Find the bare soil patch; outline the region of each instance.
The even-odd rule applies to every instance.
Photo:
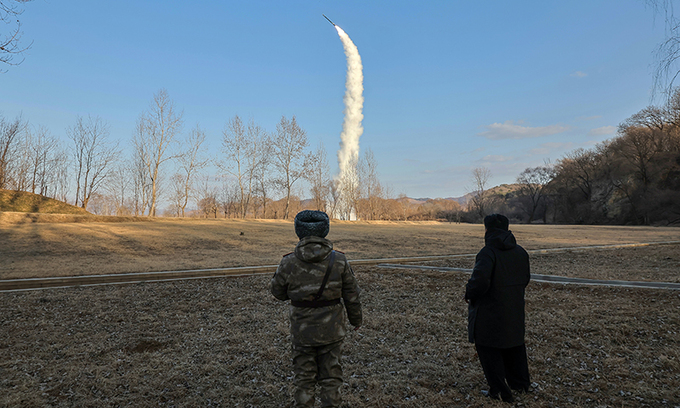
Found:
[[[158,219],[145,222],[30,223],[24,224],[0,223],[0,279],[10,279],[55,276],[67,276],[266,265],[276,265],[282,255],[292,250],[297,241],[292,223],[288,221],[165,219]],[[390,258],[395,257],[476,253],[483,242],[483,227],[479,225],[426,222],[415,223],[393,222],[333,222],[329,236],[336,248],[347,253],[350,259]],[[512,225],[519,242],[528,249],[657,241],[680,239],[680,230],[676,228],[528,225]]]
[[[0,406],[40,407],[45,406],[171,406],[284,407],[289,405],[292,380],[286,304],[268,294],[268,276],[241,278],[221,278],[176,282],[61,289],[0,294]],[[677,291],[569,286],[531,283],[527,295],[527,336],[533,391],[520,397],[517,407],[678,406],[680,399],[680,297]],[[344,363],[345,381],[343,392],[347,407],[397,407],[508,406],[486,400],[479,392],[486,385],[472,345],[466,341],[466,304],[461,300],[467,274],[386,270],[373,267],[357,267],[356,273],[361,285],[366,325],[346,338]]]

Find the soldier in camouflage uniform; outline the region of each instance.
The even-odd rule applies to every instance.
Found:
[[[314,385],[320,385],[321,407],[339,407],[341,402],[340,389],[342,385],[341,346],[347,331],[343,309],[347,310],[349,321],[356,330],[362,323],[362,314],[359,296],[359,289],[353,272],[344,254],[333,250],[333,244],[325,238],[329,231],[329,219],[325,212],[305,210],[297,214],[295,221],[295,231],[300,240],[293,253],[284,256],[271,282],[271,293],[280,300],[292,300],[289,312],[292,343],[292,356],[295,376],[294,407],[314,407]]]

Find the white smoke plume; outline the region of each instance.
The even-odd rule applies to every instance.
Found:
[[[362,122],[363,118],[363,68],[360,55],[357,48],[350,38],[337,24],[335,27],[342,42],[347,62],[346,89],[344,100],[345,105],[343,127],[341,138],[340,149],[337,154],[338,156],[339,174],[337,178],[339,192],[343,196],[345,203],[350,198],[346,196],[348,188],[354,190],[346,183],[354,183],[356,178],[356,167],[359,155],[359,139],[363,132]]]

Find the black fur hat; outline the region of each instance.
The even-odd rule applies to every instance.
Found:
[[[509,222],[508,218],[503,215],[499,214],[492,214],[484,217],[484,224],[487,229],[491,229],[494,228],[507,231],[509,227]]]
[[[328,215],[324,211],[308,210],[303,210],[297,214],[294,221],[295,231],[299,239],[309,236],[315,236],[325,238],[329,231],[330,227]]]

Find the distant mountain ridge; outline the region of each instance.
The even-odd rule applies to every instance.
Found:
[[[512,193],[516,191],[520,188],[520,184],[500,184],[502,185],[495,186],[488,189],[487,192],[492,195],[501,195],[505,196],[509,193]],[[468,193],[462,196],[458,197],[434,198],[437,199],[450,200],[455,201],[462,205],[467,204],[476,194],[472,193]],[[429,200],[434,199],[429,197],[415,198],[408,197],[412,202],[420,204],[424,203]]]

